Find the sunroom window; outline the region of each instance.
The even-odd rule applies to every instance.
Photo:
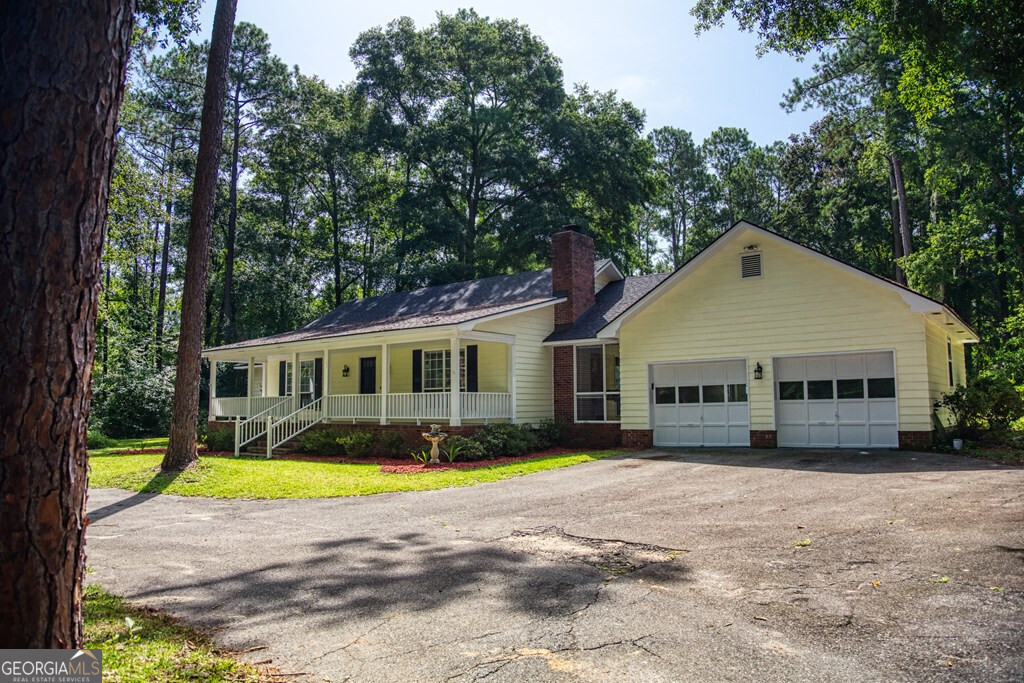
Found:
[[[581,422],[618,422],[620,418],[620,370],[619,347],[616,343],[607,345],[576,346],[575,379],[576,421]]]

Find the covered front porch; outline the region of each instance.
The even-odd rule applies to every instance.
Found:
[[[496,333],[456,330],[430,336],[422,334],[378,340],[326,339],[288,349],[263,347],[208,354],[211,365],[209,420],[226,419],[244,423],[258,418],[268,423],[288,417],[300,421],[396,424],[427,424],[434,422],[455,426],[496,421],[515,421],[516,392],[514,367],[515,337]],[[245,374],[244,389],[225,396],[218,395],[217,370],[227,363]]]

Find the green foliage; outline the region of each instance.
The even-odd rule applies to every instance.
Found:
[[[475,433],[472,439],[481,445],[489,457],[517,456],[536,451],[541,448],[541,442],[530,425],[524,424],[492,424],[484,427]]]
[[[418,451],[410,451],[410,455],[413,457],[414,461],[420,464],[425,465],[429,463],[431,458],[430,452],[426,449]]]
[[[563,421],[559,421],[551,419],[545,419],[540,421],[533,434],[537,437],[540,448],[548,448],[563,444],[566,439],[568,425]]]
[[[234,452],[234,429],[225,429],[210,429],[206,435],[205,442],[208,450],[216,452]]]
[[[446,453],[450,462],[456,460],[469,462],[482,460],[486,458],[493,458],[494,454],[489,454],[482,444],[475,440],[456,435],[447,438],[441,445],[441,450]]]
[[[300,436],[299,442],[301,452],[324,456],[337,456],[345,454],[345,450],[338,440],[337,432],[329,429],[311,429]]]
[[[1006,377],[991,375],[983,375],[973,380],[968,386],[959,386],[953,391],[944,395],[934,406],[948,410],[953,420],[952,435],[959,438],[977,439],[987,432],[994,436],[1005,433],[1013,422],[1024,417],[1024,398]]]
[[[114,439],[105,435],[101,432],[93,429],[90,429],[87,434],[87,449],[100,449],[109,448],[114,443]]]
[[[169,422],[171,402],[173,395],[173,372],[169,369],[160,370],[138,363],[131,363],[116,372],[107,372],[94,381],[94,390],[92,404],[93,427],[114,438],[165,435]]]
[[[346,455],[356,458],[369,457],[373,456],[376,448],[377,442],[376,435],[373,431],[365,430],[354,430],[337,437],[337,443],[343,447]]]
[[[404,438],[400,432],[396,430],[388,430],[379,434],[379,446],[386,455],[393,457],[399,457],[402,453],[405,447],[405,442]]]

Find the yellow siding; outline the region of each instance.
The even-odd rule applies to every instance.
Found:
[[[376,392],[380,393],[382,386],[382,365],[380,348],[372,349],[332,351],[330,358],[330,394],[354,394],[359,392],[359,359],[365,357],[377,358]],[[507,353],[505,345],[491,342],[464,341],[462,347],[474,344],[478,346],[478,391],[483,392],[507,392]],[[392,345],[389,349],[391,372],[389,393],[412,393],[412,353],[414,349],[430,350],[450,349],[450,342],[446,340],[410,344]],[[347,364],[350,370],[349,377],[343,377],[343,367]]]
[[[535,423],[553,416],[552,387],[552,349],[541,345],[543,341],[553,330],[553,306],[539,309],[480,324],[475,328],[482,331],[513,335],[516,339],[515,371],[516,375],[516,422]]]
[[[743,358],[748,360],[751,430],[774,430],[773,356],[868,350],[895,350],[900,430],[930,430],[931,399],[925,341],[925,321],[913,312],[898,294],[789,245],[782,244],[748,230],[620,328],[623,428],[649,429],[648,363],[686,360]],[[742,247],[756,243],[762,254],[763,276],[741,279],[739,271],[739,255]],[[754,367],[760,361],[765,373],[760,381],[753,378]]]
[[[947,339],[952,340],[953,362],[953,373],[954,385],[966,384],[965,347],[963,343],[948,333],[938,324],[929,320],[926,324],[926,339],[928,366],[929,392],[930,400],[933,404],[941,399],[943,395],[953,390],[949,383],[947,345]],[[938,411],[940,417],[948,426],[950,418],[948,412],[943,409]]]

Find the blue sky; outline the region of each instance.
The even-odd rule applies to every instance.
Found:
[[[646,112],[648,129],[670,124],[691,131],[699,141],[720,125],[746,128],[755,142],[763,145],[805,130],[820,116],[815,111],[786,114],[778,104],[794,77],[808,75],[811,64],[780,55],[755,56],[755,39],[730,25],[696,37],[689,11],[691,3],[633,0],[629,2],[538,0],[456,2],[401,0],[238,0],[237,20],[253,22],[268,32],[274,52],[289,65],[298,65],[304,73],[315,74],[334,85],[352,80],[356,72],[347,52],[360,31],[409,15],[419,27],[431,24],[437,11],[452,12],[461,7],[473,6],[483,16],[517,18],[544,40],[562,62],[566,83],[585,82],[600,90],[613,89]],[[209,37],[214,0],[207,0],[202,12],[202,36]]]

